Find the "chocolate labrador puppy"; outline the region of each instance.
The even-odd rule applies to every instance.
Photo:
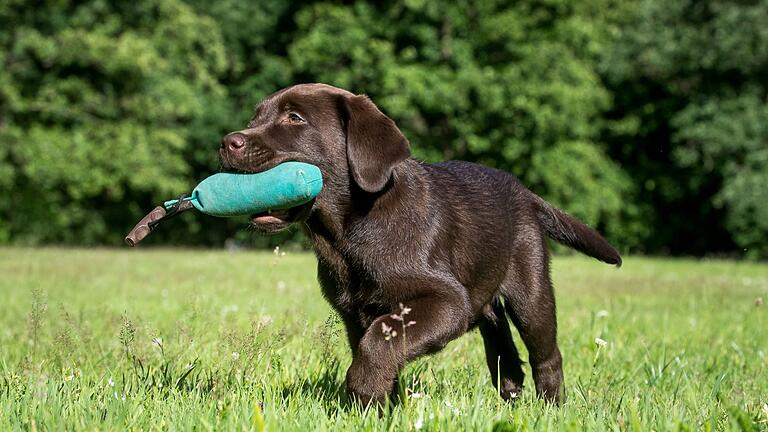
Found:
[[[563,397],[562,357],[557,344],[555,303],[550,276],[546,236],[609,264],[622,265],[619,253],[596,231],[535,195],[509,173],[457,160],[430,165],[410,158],[409,143],[395,124],[368,97],[323,84],[303,84],[284,89],[264,99],[246,129],[225,135],[219,151],[224,171],[260,172],[287,160],[315,164],[323,172],[324,188],[314,201],[295,208],[252,215],[251,224],[256,231],[274,233],[300,223],[311,240],[318,262],[318,278],[324,295],[343,319],[354,358],[345,378],[349,394],[359,402],[384,402],[393,390],[399,370],[411,359],[437,351],[475,326],[480,328],[492,381],[503,399],[514,399],[521,393],[524,374],[505,314],[511,319],[528,349],[537,396],[557,402]]]

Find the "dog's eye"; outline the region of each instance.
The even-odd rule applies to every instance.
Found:
[[[297,124],[301,124],[306,122],[303,117],[298,114],[294,112],[289,112],[288,115],[288,120],[290,123]]]

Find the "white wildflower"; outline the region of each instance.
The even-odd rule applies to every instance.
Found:
[[[596,313],[596,317],[601,318],[607,317],[609,314],[610,313],[606,310],[601,310]]]
[[[237,304],[233,304],[231,305],[227,305],[222,308],[221,311],[222,316],[225,316],[231,313],[237,312],[239,308]]]
[[[595,344],[599,346],[599,347],[603,347],[608,345],[608,342],[605,340],[598,337],[596,338],[595,339]]]
[[[461,415],[461,412],[458,407],[454,407],[452,403],[449,401],[447,399],[444,403],[453,413],[454,415],[459,416]]]
[[[413,426],[415,430],[419,430],[422,429],[423,425],[423,420],[420,418],[415,421]]]
[[[390,318],[395,320],[401,322],[403,330],[406,328],[416,324],[416,321],[411,320],[406,323],[405,320],[405,316],[410,313],[412,309],[403,305],[402,303],[399,303],[400,313],[398,314],[390,314]]]
[[[397,333],[392,327],[388,325],[384,322],[382,322],[382,332],[384,335],[384,339],[388,341],[389,340],[396,337]]]

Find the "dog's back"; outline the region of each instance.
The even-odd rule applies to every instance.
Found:
[[[445,177],[450,177],[449,181],[440,182],[451,187],[444,196],[451,201],[451,206],[461,214],[472,213],[479,217],[475,224],[483,225],[486,231],[490,225],[493,229],[493,235],[512,241],[516,235],[515,230],[530,229],[534,225],[552,239],[592,257],[607,263],[621,266],[621,256],[599,233],[576,218],[557,208],[529,190],[515,176],[499,170],[472,163],[460,161],[449,161],[432,165],[434,172],[443,172]]]

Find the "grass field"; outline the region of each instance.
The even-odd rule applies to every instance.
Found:
[[[631,258],[619,270],[582,257],[557,257],[552,264],[558,301],[559,339],[564,358],[568,402],[559,408],[535,400],[529,377],[523,398],[513,405],[502,402],[491,387],[477,330],[448,345],[442,353],[413,362],[401,375],[401,402],[380,416],[376,410],[362,410],[347,403],[342,380],[350,359],[342,328],[320,294],[315,278],[315,261],[310,254],[234,253],[219,251],[22,249],[0,249],[0,430],[260,430],[494,430],[762,430],[768,429],[768,321],[762,299],[768,300],[768,265],[732,262]]]

